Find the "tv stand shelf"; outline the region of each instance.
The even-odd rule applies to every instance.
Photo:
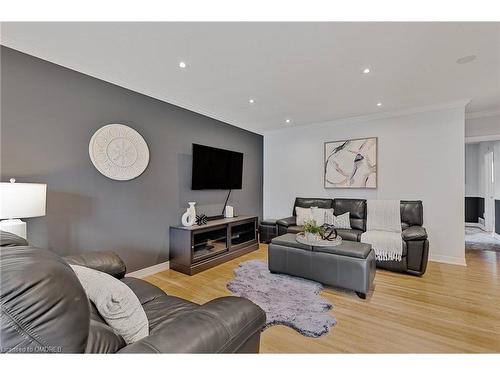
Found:
[[[192,275],[210,268],[255,250],[259,247],[257,238],[258,222],[258,216],[240,216],[232,218],[226,218],[210,221],[205,225],[194,225],[190,227],[170,226],[170,268],[188,275]]]

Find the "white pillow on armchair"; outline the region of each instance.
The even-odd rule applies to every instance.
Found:
[[[111,328],[125,340],[128,345],[149,335],[149,323],[144,310],[138,298],[130,288],[124,283],[110,275],[90,268],[76,265],[70,265],[76,274],[88,297],[95,305],[100,314]]]

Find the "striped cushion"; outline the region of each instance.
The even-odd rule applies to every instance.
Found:
[[[326,213],[326,218],[325,222],[328,224],[333,224],[335,228],[340,229],[352,229],[350,223],[350,216],[349,212],[344,213],[344,214],[336,216],[332,214],[328,213]]]

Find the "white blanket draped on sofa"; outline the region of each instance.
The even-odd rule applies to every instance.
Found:
[[[400,200],[367,200],[367,231],[361,235],[361,242],[367,243],[371,244],[375,252],[377,261],[401,261],[403,248],[401,229]]]

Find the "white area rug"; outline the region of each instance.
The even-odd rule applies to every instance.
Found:
[[[476,250],[483,250],[496,251],[500,252],[500,241],[492,236],[492,234],[484,231],[479,228],[469,227],[465,227],[465,243],[467,249]]]
[[[266,327],[279,324],[288,326],[305,336],[312,337],[319,337],[329,332],[331,326],[335,325],[336,321],[330,313],[332,306],[330,302],[318,295],[324,287],[320,283],[300,278],[279,274],[271,274],[266,263],[256,260],[252,260],[240,264],[234,271],[236,277],[227,284],[227,288],[234,294],[248,299],[261,307],[266,313],[267,318]]]

